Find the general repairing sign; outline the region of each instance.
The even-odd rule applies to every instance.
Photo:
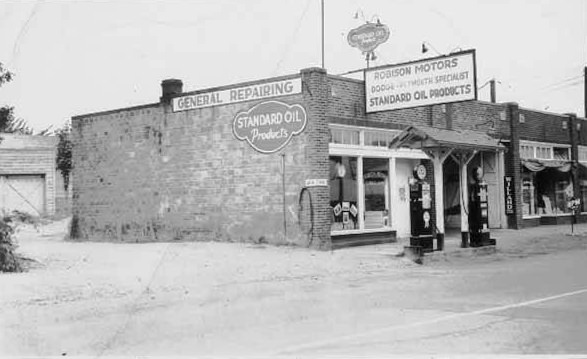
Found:
[[[301,77],[274,81],[216,91],[209,91],[178,97],[172,99],[172,106],[173,112],[185,111],[195,109],[223,105],[240,102],[250,101],[297,94],[301,93]]]
[[[365,70],[366,112],[373,112],[462,101],[477,99],[475,50],[469,50],[454,54],[406,63],[374,68]]]

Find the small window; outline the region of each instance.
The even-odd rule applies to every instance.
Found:
[[[520,123],[524,123],[526,122],[525,119],[525,115],[523,114],[519,114],[519,121]]]
[[[498,114],[500,115],[500,119],[501,121],[505,121],[507,120],[506,113],[505,111],[502,111]]]
[[[359,131],[350,129],[336,128],[330,128],[330,142],[333,143],[338,144],[359,145]]]
[[[569,152],[570,148],[564,148],[556,147],[552,150],[554,150],[554,159],[559,160],[569,160],[570,158]]]
[[[562,121],[562,128],[563,130],[567,130],[567,121]]]
[[[364,145],[367,146],[388,147],[393,138],[397,135],[397,132],[389,131],[364,131]]]

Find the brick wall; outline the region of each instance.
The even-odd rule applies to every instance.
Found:
[[[238,112],[247,110],[261,101],[254,101],[173,113],[168,105],[155,104],[73,118],[73,221],[72,236],[79,239],[126,241],[146,241],[179,239],[202,240],[288,242],[306,245],[309,237],[301,231],[297,215],[299,195],[306,178],[328,178],[328,148],[327,125],[324,117],[329,91],[322,72],[315,69],[302,71],[303,94],[279,98],[284,103],[303,103],[308,115],[308,124],[303,134],[294,137],[286,147],[277,153],[262,155],[245,142],[237,140],[232,133],[233,119]],[[322,224],[326,211],[321,202],[327,203],[328,189],[316,187],[311,189],[316,217],[312,243],[319,248],[329,248],[330,236]],[[285,229],[282,174],[282,158],[285,163]]]
[[[569,130],[570,125],[568,116],[536,111],[520,108],[520,116],[523,116],[524,121],[519,123],[520,133],[520,139],[533,141],[555,143],[571,144]],[[563,128],[563,122],[566,122],[566,128]]]
[[[407,126],[428,126],[452,129],[466,129],[488,133],[497,137],[504,137],[509,136],[509,125],[505,118],[506,107],[502,104],[474,101],[418,107],[391,111],[378,112],[365,114],[365,94],[363,81],[350,79],[334,76],[328,76],[329,83],[332,88],[332,98],[328,108],[328,115],[332,122],[344,123],[352,125],[363,125],[374,126],[378,123],[386,124],[390,128],[403,128]]]
[[[55,212],[55,187],[56,177],[55,170],[56,142],[55,137],[18,135],[10,134],[1,134],[0,147],[0,175],[42,175],[45,179],[45,207],[42,215],[53,215]]]

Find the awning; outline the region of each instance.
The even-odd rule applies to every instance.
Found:
[[[403,131],[391,141],[389,148],[397,148],[404,147],[424,150],[438,148],[446,148],[470,150],[505,150],[505,146],[499,143],[498,139],[493,138],[485,133],[467,130],[451,130],[428,127],[420,127],[410,126]]]
[[[570,171],[571,167],[571,161],[553,160],[549,160],[527,159],[522,159],[521,162],[524,167],[529,170],[533,172],[537,172],[549,168],[555,169],[561,172],[566,172]]]

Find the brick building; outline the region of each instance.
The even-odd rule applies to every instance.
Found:
[[[565,203],[572,195],[587,200],[587,173],[583,176],[582,163],[587,163],[587,129],[576,115],[561,115],[520,108],[516,103],[499,104],[473,100],[367,113],[364,81],[330,75],[322,68],[308,68],[295,75],[184,93],[181,80],[163,80],[161,101],[146,105],[73,117],[73,211],[72,236],[83,240],[144,241],[184,239],[289,243],[325,249],[351,244],[389,241],[410,235],[409,186],[414,165],[425,164],[432,193],[432,222],[438,234],[454,228],[465,234],[469,227],[460,201],[466,197],[471,168],[482,167],[488,184],[489,224],[490,228],[519,228],[571,220]]]

